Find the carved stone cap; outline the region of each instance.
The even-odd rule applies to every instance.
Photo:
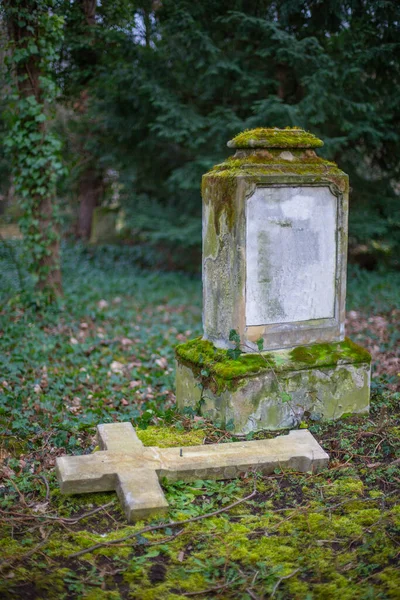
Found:
[[[227,147],[241,149],[264,148],[302,148],[309,149],[323,146],[323,141],[312,134],[299,128],[287,128],[283,129],[273,128],[259,128],[251,130],[247,130],[239,134],[227,143]]]

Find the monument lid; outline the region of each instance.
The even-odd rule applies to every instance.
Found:
[[[242,149],[267,148],[302,148],[306,149],[315,148],[323,146],[323,141],[318,138],[314,135],[299,128],[287,128],[283,129],[273,128],[256,128],[258,129],[247,130],[239,134],[227,143],[227,147]]]

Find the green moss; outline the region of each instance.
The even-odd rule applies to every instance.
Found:
[[[145,446],[171,447],[178,446],[189,446],[202,444],[203,441],[206,435],[205,431],[200,429],[187,431],[179,431],[173,427],[159,427],[151,426],[144,430],[137,430],[137,434],[139,438]]]
[[[259,128],[245,131],[239,134],[228,142],[228,147],[233,148],[314,148],[323,146],[323,141],[312,134],[305,131],[299,128],[291,128],[289,127],[285,129],[271,128]]]
[[[204,181],[212,177],[214,178],[214,186],[220,184],[221,178],[230,177],[230,178],[245,177],[252,183],[260,183],[260,178],[273,176],[277,183],[289,183],[291,178],[305,177],[313,183],[325,183],[330,182],[336,185],[341,192],[348,192],[348,176],[333,163],[321,159],[309,161],[307,160],[302,160],[290,162],[262,160],[262,162],[245,159],[234,159],[229,159],[225,162],[215,166],[211,172],[203,177]],[[220,177],[219,182],[216,178]]]
[[[234,389],[237,381],[250,374],[256,374],[264,370],[268,370],[276,366],[275,365],[272,354],[242,354],[238,359],[234,360],[229,357],[226,350],[218,349],[209,341],[197,338],[176,347],[176,354],[178,358],[195,372],[196,376],[201,376],[206,387],[215,388],[216,391],[221,391],[225,389]]]
[[[364,486],[362,480],[348,477],[344,477],[338,479],[330,484],[324,488],[323,492],[324,496],[329,498],[339,496],[353,497],[362,495],[364,490]]]
[[[292,361],[305,365],[314,365],[317,363],[331,366],[338,364],[338,361],[359,363],[366,362],[371,362],[371,356],[368,351],[353,342],[347,337],[344,342],[330,344],[326,343],[319,344],[315,344],[308,346],[299,346],[290,351],[290,357]]]
[[[306,369],[312,367],[333,366],[339,363],[355,363],[370,362],[371,358],[368,352],[347,338],[342,342],[327,344],[316,344],[298,347],[292,350],[281,350],[259,353],[244,353],[234,360],[229,357],[227,350],[217,349],[211,342],[200,338],[196,338],[178,346],[176,350],[176,355],[179,361],[189,367],[204,386],[219,392],[227,389],[232,390],[236,389],[244,378],[263,372],[271,371],[280,372]]]

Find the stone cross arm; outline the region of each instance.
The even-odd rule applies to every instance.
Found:
[[[101,450],[90,455],[57,458],[56,469],[62,492],[68,494],[101,491],[116,491],[125,510],[128,521],[134,521],[153,513],[167,510],[168,505],[158,479],[166,478],[168,481],[206,479],[231,479],[251,469],[270,474],[276,467],[286,467],[300,471],[319,470],[327,465],[329,458],[307,429],[292,431],[287,435],[268,440],[253,441],[186,447],[163,448],[143,446],[131,424],[126,422],[101,425],[97,428],[99,443]]]

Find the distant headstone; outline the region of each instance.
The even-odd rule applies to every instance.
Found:
[[[315,148],[323,145],[322,141],[301,129],[256,129],[239,134],[227,144],[236,150],[236,154],[203,176],[203,339],[191,341],[177,347],[177,402],[179,407],[201,408],[203,414],[243,432],[265,428],[274,429],[294,426],[304,418],[335,419],[346,413],[368,412],[369,401],[370,357],[367,352],[344,337],[347,249],[348,177],[336,165],[317,156]],[[231,357],[234,346],[239,347],[247,356]]]
[[[93,211],[90,240],[90,244],[115,243],[120,240],[117,230],[118,208],[112,207],[96,207]]]

